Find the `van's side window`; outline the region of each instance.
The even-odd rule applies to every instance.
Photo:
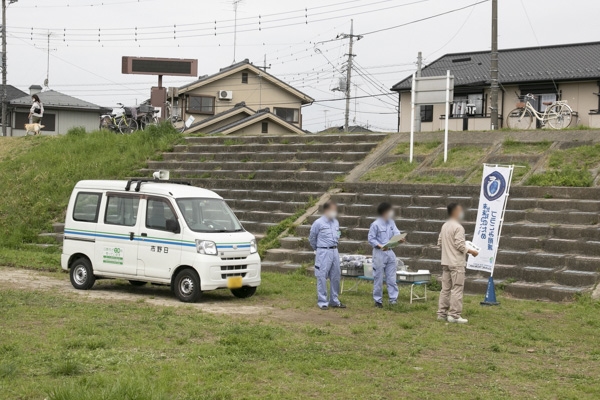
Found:
[[[147,200],[146,223],[146,227],[152,229],[162,230],[166,230],[166,221],[170,219],[175,220],[176,218],[173,213],[171,208],[166,200],[156,199],[151,198]]]
[[[138,209],[140,198],[136,197],[112,195],[107,195],[107,203],[104,222],[107,224],[126,226],[135,226],[137,221]]]
[[[101,193],[86,193],[82,192],[77,195],[73,212],[73,218],[75,221],[96,223],[98,219],[101,197]]]

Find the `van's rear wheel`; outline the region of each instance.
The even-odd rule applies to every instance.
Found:
[[[232,294],[236,297],[239,298],[249,298],[253,296],[256,292],[257,288],[256,287],[244,286],[244,287],[236,289],[231,289]]]
[[[129,283],[133,286],[139,287],[143,286],[147,284],[148,283],[143,281],[129,280]]]
[[[85,258],[79,258],[72,263],[70,269],[70,280],[73,287],[79,290],[88,290],[92,288],[95,282],[95,277],[93,273],[93,269],[91,264],[89,260]]]
[[[176,275],[173,287],[176,297],[183,302],[197,302],[200,298],[202,294],[200,287],[200,279],[198,275],[194,270],[188,268],[181,271]]]

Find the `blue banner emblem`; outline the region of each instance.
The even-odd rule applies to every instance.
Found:
[[[503,196],[506,190],[506,180],[500,172],[496,171],[485,177],[483,184],[483,191],[484,195],[488,201],[494,201],[498,199]]]

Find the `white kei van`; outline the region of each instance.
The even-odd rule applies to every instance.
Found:
[[[72,285],[77,289],[86,290],[92,288],[97,278],[122,278],[137,286],[151,283],[168,285],[182,302],[196,302],[204,291],[228,288],[238,299],[252,296],[261,282],[261,264],[255,237],[244,229],[222,197],[211,191],[175,182],[134,180],[130,181],[80,181],[74,188],[68,206],[65,225],[63,252],[61,259],[62,269],[69,271]]]

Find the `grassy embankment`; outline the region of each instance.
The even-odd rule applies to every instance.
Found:
[[[22,265],[51,270],[60,259],[56,249],[41,249],[27,244],[40,242],[39,233],[45,231],[51,232],[53,222],[62,222],[71,191],[77,181],[87,179],[122,179],[136,174],[136,170],[142,168],[147,160],[156,157],[162,151],[168,151],[182,137],[168,126],[159,126],[125,136],[107,132],[86,133],[77,128],[63,136],[46,136],[0,139],[0,180],[3,184],[0,206],[0,265]]]
[[[552,143],[547,141],[528,143],[507,139],[502,144],[501,150],[495,154],[499,156],[508,156],[513,159],[510,163],[515,165],[512,183],[533,186],[557,186],[588,187],[593,185],[594,179],[600,164],[600,145],[583,145],[567,149],[553,149],[548,152]],[[362,181],[386,182],[457,184],[479,184],[481,180],[481,166],[480,161],[489,149],[475,146],[455,146],[448,151],[448,161],[444,163],[442,153],[431,159],[433,153],[437,150],[441,151],[441,144],[436,142],[414,144],[415,163],[410,164],[407,159],[409,151],[407,142],[400,144],[393,154],[403,156],[394,162],[380,166],[362,177]],[[525,179],[533,166],[529,160],[546,156],[545,164]],[[418,174],[413,173],[426,159],[429,165]]]

